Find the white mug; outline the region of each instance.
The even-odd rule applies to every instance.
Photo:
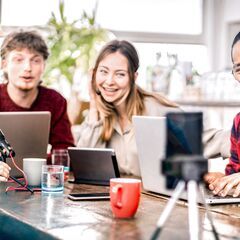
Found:
[[[41,180],[42,166],[45,165],[46,165],[46,159],[40,158],[23,158],[23,170],[25,173],[27,177],[29,187],[30,186],[40,186],[41,184]]]

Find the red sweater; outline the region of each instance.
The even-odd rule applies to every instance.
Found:
[[[51,124],[50,131],[49,142],[52,146],[53,149],[59,149],[66,148],[70,146],[74,146],[74,142],[73,137],[71,131],[71,126],[68,118],[66,108],[67,110],[67,105],[66,101],[59,93],[52,89],[47,88],[39,85],[39,92],[37,97],[30,108],[24,108],[19,106],[12,101],[8,94],[7,89],[7,84],[0,84],[0,111],[43,111],[47,111],[51,112]]]
[[[229,175],[235,173],[240,172],[240,113],[239,113],[235,116],[231,132],[231,155],[229,161],[229,162],[226,167],[225,170],[226,175]]]

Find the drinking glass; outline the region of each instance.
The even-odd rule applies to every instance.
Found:
[[[63,192],[64,186],[64,170],[63,172],[64,167],[60,165],[43,165],[42,168],[42,176],[41,181],[42,191],[45,192]]]
[[[52,153],[52,165],[60,165],[64,166],[64,180],[67,180],[68,178],[70,166],[70,160],[69,156],[68,151],[67,149],[54,149]]]

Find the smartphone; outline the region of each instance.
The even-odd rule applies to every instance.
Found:
[[[170,112],[166,114],[167,120],[167,137],[166,154],[166,158],[169,159],[176,156],[180,156],[185,157],[183,156],[202,155],[203,153],[202,137],[203,127],[203,112]],[[167,179],[166,184],[167,189],[175,189],[179,180],[177,177],[168,175],[166,178]],[[164,172],[169,170],[169,166],[168,164],[161,170]],[[174,170],[174,175],[178,175],[178,169],[174,167],[170,167]]]
[[[109,192],[101,192],[96,193],[73,193],[68,195],[68,198],[72,200],[78,201],[79,200],[109,200],[110,198]]]
[[[203,125],[203,112],[172,112],[167,114],[167,152],[166,154],[168,158],[176,155],[202,155],[203,151],[202,139]]]

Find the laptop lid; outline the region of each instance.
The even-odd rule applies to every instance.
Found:
[[[85,148],[69,147],[68,150],[70,158],[71,164],[72,169],[74,177],[74,182],[79,183],[89,184],[102,185],[110,185],[110,178],[115,178],[120,177],[119,169],[116,158],[115,152],[113,149],[93,148]]]
[[[142,180],[144,190],[162,194],[167,195],[171,195],[172,191],[166,189],[166,180],[165,176],[161,173],[160,168],[160,161],[165,158],[166,154],[166,117],[140,116],[133,116],[132,120],[133,122],[135,133],[136,142],[138,154],[140,169]]]
[[[30,157],[47,158],[47,147],[49,138],[50,124],[50,120],[51,116],[50,112],[0,112],[0,128],[5,136],[5,139],[9,142],[11,146],[14,150],[16,154],[14,158],[17,165],[22,169],[23,167],[23,163],[22,158]],[[6,162],[10,165],[11,169],[10,175],[15,177],[19,177],[23,175],[12,165],[12,160],[8,158]]]
[[[166,176],[160,171],[161,161],[166,157],[167,137],[167,126],[166,117],[142,116],[133,116],[133,123],[135,131],[136,143],[138,152],[139,162],[142,180],[144,190],[162,195],[171,196],[174,190],[170,190],[166,188]],[[208,193],[207,195],[205,191],[205,201],[210,204],[235,203],[240,202],[240,198],[238,199],[229,196],[224,198],[214,196],[211,192],[207,191]],[[187,196],[186,191],[181,195],[181,199],[187,200]],[[202,149],[200,147],[195,149],[196,152],[201,153]],[[200,197],[197,202],[202,203],[202,199]]]

